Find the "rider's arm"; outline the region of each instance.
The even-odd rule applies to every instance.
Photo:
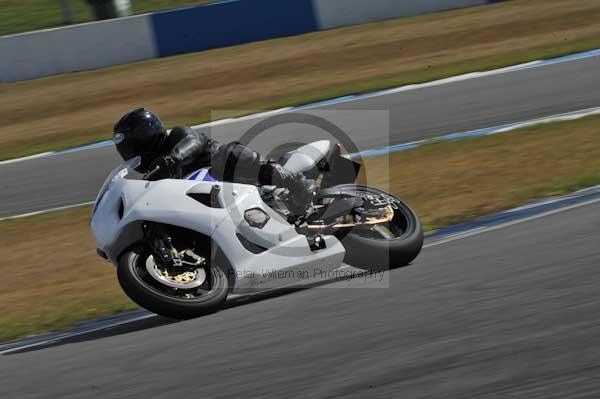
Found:
[[[176,143],[171,151],[168,155],[176,161],[180,167],[185,166],[206,156],[210,149],[210,140],[204,133],[198,132],[188,127],[174,127],[170,133],[168,140]]]

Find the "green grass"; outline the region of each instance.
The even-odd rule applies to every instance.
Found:
[[[0,35],[5,35],[46,28],[56,27],[64,25],[64,20],[62,11],[59,0],[2,0],[0,3]],[[195,5],[215,1],[213,0],[198,0],[194,1],[186,0],[132,0],[132,10],[134,14],[144,13],[172,8]],[[85,0],[69,0],[74,13],[76,23],[87,22],[93,19],[89,6]]]
[[[541,198],[558,195],[600,184],[600,115],[575,121],[545,124],[496,135],[453,142],[434,142],[406,152],[365,160],[362,179],[365,183],[388,190],[408,202],[418,213],[427,231],[466,221],[528,203]],[[0,222],[0,274],[4,277],[0,289],[0,340],[8,340],[46,331],[66,328],[87,320],[135,309],[135,305],[119,289],[114,268],[96,255],[94,241],[89,229],[90,206],[59,212]]]

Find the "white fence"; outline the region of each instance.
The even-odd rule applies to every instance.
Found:
[[[328,29],[346,25],[350,25],[359,24],[405,16],[412,16],[420,14],[442,11],[457,8],[461,8],[485,4],[491,2],[488,0],[313,0],[317,20],[321,29]]]
[[[58,74],[104,67],[209,48],[219,47],[349,25],[490,3],[499,0],[293,0],[293,4],[281,0],[231,0],[226,2],[156,13],[0,37],[0,82],[13,82]],[[231,21],[238,21],[236,26],[230,26]]]
[[[150,18],[145,15],[83,24],[6,36],[0,38],[0,82],[12,82],[68,72],[78,71],[128,63],[156,57],[157,53],[155,46],[154,35]]]

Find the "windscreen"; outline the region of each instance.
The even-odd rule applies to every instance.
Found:
[[[123,178],[140,165],[142,157],[138,156],[124,162],[115,168],[108,176],[105,180],[97,196],[92,214],[94,214],[102,198],[114,182],[119,180]]]

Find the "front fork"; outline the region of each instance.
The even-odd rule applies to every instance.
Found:
[[[172,241],[163,227],[159,224],[146,222],[142,224],[144,236],[144,241],[148,243],[150,246],[157,262],[163,266],[172,266],[174,263],[174,259],[177,255],[177,251],[172,244]]]
[[[179,251],[173,246],[172,239],[162,224],[146,222],[142,226],[145,242],[149,243],[157,263],[164,267],[200,266],[206,263],[206,260],[198,255],[190,249]]]

